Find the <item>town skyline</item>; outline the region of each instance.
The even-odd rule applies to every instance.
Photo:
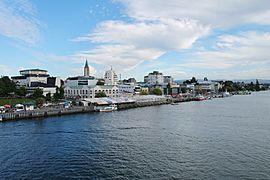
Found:
[[[145,1],[137,3],[128,0],[104,1],[97,1],[61,2],[50,1],[42,2],[26,0],[20,1],[0,1],[0,46],[1,50],[0,61],[1,75],[15,76],[19,70],[33,68],[46,69],[52,74],[64,79],[70,76],[82,75],[82,66],[87,58],[89,64],[90,74],[99,77],[103,77],[105,71],[112,66],[118,74],[122,75],[122,79],[133,77],[139,81],[143,81],[143,77],[154,70],[173,76],[175,80],[189,79],[194,76],[200,79],[207,77],[211,79],[270,79],[270,57],[267,51],[270,46],[270,26],[268,6],[270,2],[266,1],[257,2],[253,0],[234,2],[236,1],[216,2],[211,0],[192,3],[185,1]]]

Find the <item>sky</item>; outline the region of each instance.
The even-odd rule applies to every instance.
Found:
[[[200,79],[207,77],[211,79],[270,79],[270,0],[228,0],[224,1],[210,0],[110,0],[78,0],[74,1],[54,0],[0,0],[0,75],[14,76],[19,74],[19,70],[31,68],[47,69],[50,75],[65,78],[71,76],[82,75],[86,58],[90,66],[90,74],[99,77],[103,77],[105,71],[112,67],[123,78],[135,77],[139,81],[143,80],[143,76],[154,70],[160,71],[165,75],[170,75],[177,79],[189,79],[194,76]]]

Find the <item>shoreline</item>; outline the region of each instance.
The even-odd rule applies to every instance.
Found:
[[[0,114],[0,122],[12,121],[16,120],[31,119],[40,118],[44,118],[56,116],[62,116],[74,114],[90,113],[97,112],[99,112],[94,109],[94,106],[73,106],[75,107],[65,108],[56,108],[40,109],[31,111],[15,112],[6,113]],[[135,108],[151,106],[154,106],[167,104],[171,104],[171,101],[154,101],[150,102],[137,102],[130,104],[117,104],[118,110],[123,110]]]
[[[14,112],[4,113],[0,114],[0,123],[2,122],[18,120],[29,119],[44,118],[56,116],[62,116],[75,114],[90,113],[97,112],[99,111],[95,110],[95,105],[90,105],[92,106],[75,106],[67,108],[44,108],[35,110],[18,112]],[[165,105],[165,104],[180,103],[195,101],[199,101],[197,99],[191,98],[176,99],[170,98],[165,98],[161,100],[144,101],[140,101],[132,103],[123,103],[117,104],[117,110],[123,110],[136,108],[152,106]]]

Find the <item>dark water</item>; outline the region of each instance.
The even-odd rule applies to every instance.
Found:
[[[101,113],[54,117],[41,120],[28,120],[0,123],[0,179],[182,179],[270,179],[270,92],[254,93],[250,96],[236,96],[224,99],[217,99],[209,101],[184,103],[175,106],[167,105],[134,109],[109,113]]]

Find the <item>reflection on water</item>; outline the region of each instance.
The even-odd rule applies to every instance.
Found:
[[[136,178],[142,179],[185,178],[213,179],[230,178],[270,179],[270,173],[270,92],[254,93],[250,96],[236,96],[224,99],[216,99],[209,101],[183,103],[176,106],[166,105],[133,109],[108,113],[96,113],[57,117],[53,117],[41,120],[27,120],[6,122],[0,124],[0,179],[48,179],[75,178],[107,179]]]

